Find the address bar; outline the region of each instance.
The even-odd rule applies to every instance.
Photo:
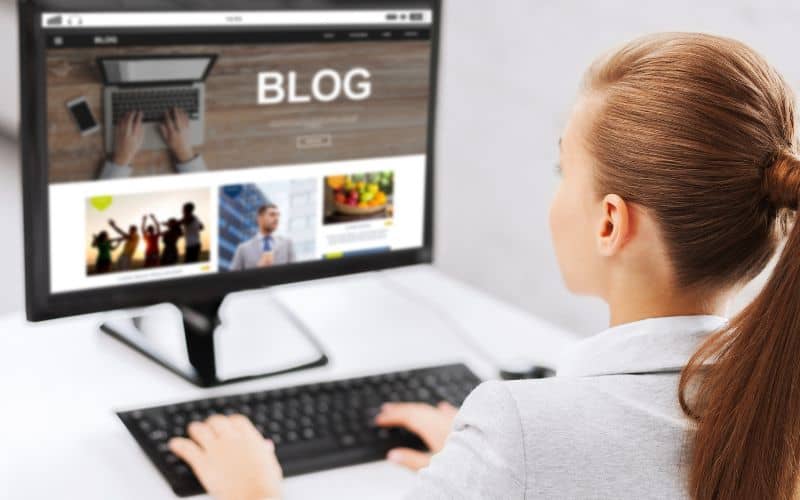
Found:
[[[391,10],[327,10],[323,11],[242,11],[220,12],[215,11],[189,12],[116,12],[46,13],[42,14],[42,27],[56,29],[73,28],[77,29],[94,28],[146,28],[169,27],[274,26],[363,25],[409,25],[430,24],[432,20],[432,10]]]

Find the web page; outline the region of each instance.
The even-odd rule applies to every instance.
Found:
[[[431,78],[431,11],[314,11],[151,13],[45,13],[41,19],[47,35],[46,77],[51,289],[55,293],[217,273],[249,271],[306,262],[417,248],[423,246],[428,112]]]

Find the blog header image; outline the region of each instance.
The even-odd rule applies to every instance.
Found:
[[[206,188],[180,191],[112,196],[95,196],[86,200],[86,275],[90,276],[174,267],[189,264],[208,263],[210,259],[211,239],[208,227],[211,215],[210,191]]]
[[[203,36],[181,34],[161,39],[157,34],[136,36],[129,44],[123,36],[112,46],[70,44],[71,37],[48,49],[46,61],[49,177],[51,183],[80,182],[301,164],[339,160],[426,154],[430,40],[309,41],[293,43],[232,43],[229,36],[211,32]],[[172,38],[182,41],[171,46]]]
[[[325,178],[325,202],[323,218],[323,224],[329,224],[352,222],[374,219],[390,219],[394,217],[394,183],[395,173],[391,171],[360,173],[329,176]]]
[[[227,185],[219,189],[219,238],[218,261],[220,271],[243,271],[277,266],[318,259],[316,238],[319,206],[319,180],[314,178],[307,179],[276,181],[261,183]]]

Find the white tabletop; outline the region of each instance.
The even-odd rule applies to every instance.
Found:
[[[104,315],[94,315],[36,324],[27,323],[22,313],[0,316],[0,384],[3,411],[0,421],[0,498],[158,499],[175,498],[170,489],[115,416],[112,410],[297,384],[459,361],[467,363],[481,378],[496,378],[496,364],[522,357],[539,364],[553,364],[559,352],[574,336],[448,277],[427,265],[360,275],[276,288],[272,292],[307,323],[332,359],[329,366],[210,390],[196,388],[97,330]],[[354,499],[400,498],[409,484],[410,473],[384,461],[290,478],[284,483],[285,499],[342,498]]]

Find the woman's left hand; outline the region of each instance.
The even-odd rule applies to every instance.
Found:
[[[280,498],[280,487],[282,480],[282,471],[274,452],[274,445],[270,440],[265,440],[249,419],[241,415],[226,416],[214,415],[204,422],[192,422],[186,431],[191,439],[181,438],[173,438],[169,443],[170,450],[189,465],[210,496],[218,500],[271,500]]]

